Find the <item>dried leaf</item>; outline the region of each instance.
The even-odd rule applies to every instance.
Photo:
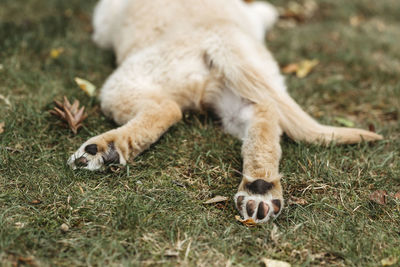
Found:
[[[5,124],[4,122],[0,122],[0,134],[4,132],[4,128]]]
[[[381,205],[385,205],[387,202],[387,191],[383,190],[377,190],[370,194],[369,199],[372,201]]]
[[[71,104],[68,99],[64,95],[64,102],[62,103],[58,101],[55,100],[54,102],[56,106],[53,110],[50,111],[50,113],[58,117],[67,122],[70,128],[73,132],[75,134],[77,134],[78,129],[82,126],[82,122],[87,118],[87,114],[84,111],[85,107],[83,105],[80,109],[79,106],[79,101],[75,100],[71,106]]]
[[[398,258],[394,257],[387,257],[389,258],[382,259],[381,262],[382,266],[391,266],[397,263],[398,262]]]
[[[42,203],[42,201],[38,199],[35,199],[31,201],[30,204],[37,205]]]
[[[396,199],[400,200],[400,192],[396,192],[398,193],[395,193],[393,197]]]
[[[64,48],[60,47],[61,48],[55,48],[50,51],[50,56],[52,59],[56,59],[64,52]]]
[[[257,225],[255,221],[251,218],[244,220],[240,218],[241,217],[237,215],[236,214],[235,219],[243,224],[248,227],[253,227]]]
[[[211,204],[215,203],[224,202],[228,200],[228,198],[223,196],[217,196],[215,197],[210,199],[203,203],[206,204]]]
[[[315,59],[313,60],[305,60],[300,62],[299,65],[299,66],[296,72],[296,76],[299,78],[303,78],[307,76],[312,70],[313,68],[319,64],[319,61]]]
[[[349,127],[354,127],[354,122],[353,122],[348,119],[341,117],[335,117],[335,121],[344,126]]]
[[[289,64],[282,68],[282,72],[286,74],[289,74],[294,73],[298,70],[299,66],[297,63],[293,63]]]
[[[90,82],[84,79],[77,77],[76,76],[75,81],[78,85],[88,96],[93,97],[96,95],[96,86],[94,85]]]
[[[309,203],[304,199],[292,196],[291,197],[289,201],[289,204],[292,204],[305,205]]]
[[[303,78],[307,76],[312,70],[313,68],[319,64],[319,61],[315,59],[313,60],[304,60],[300,62],[296,63],[293,63],[289,64],[282,68],[282,72],[286,74],[296,73],[296,76],[299,78]]]
[[[19,266],[23,265],[36,266],[38,265],[36,264],[33,257],[25,257],[19,256],[21,257],[18,257],[17,261],[18,261],[17,265]]]
[[[265,267],[290,267],[291,265],[289,263],[282,261],[270,259],[264,258],[261,259],[261,260],[265,265]]]
[[[280,17],[283,19],[287,19],[294,20],[298,22],[303,22],[307,19],[311,18],[314,15],[318,8],[318,5],[316,1],[312,0],[306,0],[301,4],[295,1],[291,1],[289,2],[287,7],[284,9],[280,11]]]

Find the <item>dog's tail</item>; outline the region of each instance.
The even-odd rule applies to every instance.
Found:
[[[304,141],[311,143],[327,144],[331,142],[347,144],[357,143],[363,141],[368,141],[381,140],[383,136],[372,132],[360,129],[328,126],[321,124],[316,121],[304,111],[301,108],[286,92],[283,93],[275,94],[274,99],[277,103],[280,114],[280,125],[284,132],[291,138],[295,140]]]
[[[260,104],[271,103],[275,103],[280,116],[279,121],[280,126],[285,133],[291,138],[297,141],[305,141],[311,143],[327,144],[333,142],[346,144],[357,143],[363,141],[368,141],[381,140],[382,136],[372,132],[355,128],[333,127],[320,124],[304,111],[289,95],[286,91],[282,77],[280,74],[279,68],[265,47],[249,37],[245,33],[235,36],[237,31],[232,31],[226,30],[228,34],[224,40],[219,39],[219,43],[214,43],[207,52],[205,59],[209,67],[216,72],[224,81],[224,85],[240,96],[254,103]]]

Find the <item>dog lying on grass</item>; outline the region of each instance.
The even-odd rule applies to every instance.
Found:
[[[321,125],[304,112],[288,94],[277,63],[263,44],[265,33],[277,19],[277,13],[273,6],[265,2],[255,2],[247,3],[241,0],[101,0],[96,7],[93,20],[94,28],[93,39],[100,47],[114,49],[119,66],[105,83],[101,91],[100,101],[103,112],[122,126],[87,140],[68,160],[70,167],[96,170],[113,163],[125,164],[150,146],[171,126],[181,120],[183,111],[211,109],[221,118],[224,129],[229,133],[243,140],[242,152],[243,160],[243,179],[234,198],[236,207],[245,220],[251,218],[257,223],[263,223],[279,215],[284,205],[278,167],[281,154],[280,136],[284,131],[291,139],[313,143],[325,144],[332,142],[347,144],[383,139],[381,135],[360,129],[334,127]]]

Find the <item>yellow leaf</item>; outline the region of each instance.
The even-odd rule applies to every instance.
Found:
[[[298,68],[296,72],[296,76],[299,78],[303,78],[307,76],[312,70],[313,68],[319,64],[319,61],[315,59],[313,60],[305,60],[299,63],[299,64]]]
[[[297,71],[299,67],[300,66],[296,63],[292,63],[290,64],[289,64],[282,68],[282,72],[286,74],[289,74],[297,72]]]
[[[344,126],[349,127],[354,127],[354,123],[350,120],[345,118],[339,117],[335,117],[335,121]]]
[[[257,225],[255,221],[251,218],[244,220],[241,219],[240,216],[237,215],[236,214],[235,219],[243,224],[248,227],[253,227]]]
[[[381,262],[382,266],[391,266],[397,263],[398,261],[399,260],[395,257],[387,257],[389,258],[382,259]]]
[[[64,48],[60,47],[62,48],[55,48],[50,51],[50,56],[52,59],[56,59],[64,52]]]
[[[76,76],[75,81],[78,85],[88,96],[93,97],[95,96],[96,92],[96,86],[95,86],[91,83],[88,81],[78,77],[77,78]]]
[[[262,258],[262,261],[265,265],[265,267],[289,267],[292,266],[288,263],[283,261],[274,260],[272,259]]]

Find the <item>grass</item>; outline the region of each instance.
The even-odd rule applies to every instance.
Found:
[[[400,96],[400,22],[400,3],[395,0],[378,1],[372,0],[318,0],[318,11],[313,17],[292,27],[283,21],[268,36],[268,44],[281,66],[305,59],[317,58],[320,62],[314,72],[304,79],[288,76],[287,81],[291,94],[306,110],[322,122],[337,125],[336,116],[350,120],[357,126],[367,128],[372,124],[386,139],[374,144],[320,147],[291,141],[287,137],[282,138],[283,155],[281,163],[285,196],[289,203],[277,220],[255,228],[246,228],[235,221],[236,212],[231,201],[225,206],[206,206],[202,202],[216,195],[233,196],[240,179],[240,142],[222,132],[218,124],[207,115],[188,114],[149,150],[120,172],[103,172],[71,171],[65,164],[67,157],[89,137],[115,127],[114,123],[102,115],[97,102],[91,100],[75,86],[73,77],[80,76],[100,86],[115,67],[113,55],[94,46],[90,39],[90,15],[95,1],[28,0],[24,1],[2,0],[0,15],[0,94],[9,99],[10,105],[0,99],[0,121],[6,124],[0,136],[0,265],[27,264],[42,266],[140,266],[153,265],[174,266],[178,265],[201,266],[260,266],[263,257],[286,261],[296,266],[379,266],[382,260],[390,257],[400,259],[400,201],[390,196],[385,206],[369,201],[370,192],[381,189],[393,194],[400,191],[400,127],[399,118]],[[84,127],[76,137],[47,112],[52,106],[53,99],[60,99],[63,95],[80,100],[88,109],[90,115]],[[62,47],[65,51],[55,60],[49,56],[50,50]],[[348,18],[357,16],[361,21],[360,25],[351,26]],[[277,6],[286,7],[290,1],[273,0]],[[69,226],[67,233],[59,230],[63,222]],[[306,204],[297,204],[294,197],[306,200]]]

